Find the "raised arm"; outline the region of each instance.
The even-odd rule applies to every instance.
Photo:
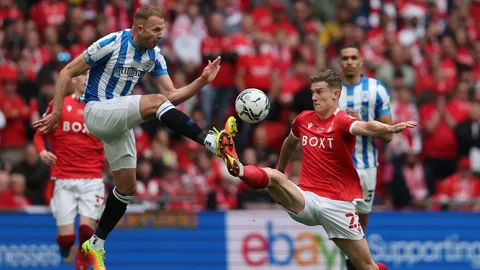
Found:
[[[289,161],[292,157],[298,147],[299,139],[295,137],[291,132],[288,137],[283,142],[280,154],[279,160],[277,166],[277,170],[283,173],[285,172],[285,169]]]
[[[357,121],[351,124],[350,130],[352,134],[357,135],[377,137],[384,136],[387,134],[399,133],[408,128],[413,128],[417,126],[417,123],[413,121],[403,122],[393,125],[389,125],[376,121],[362,122],[364,121]]]
[[[40,130],[43,133],[49,133],[55,129],[58,123],[61,113],[63,107],[64,99],[68,86],[72,78],[80,75],[84,73],[90,69],[90,67],[82,55],[80,55],[71,62],[61,71],[57,81],[54,96],[53,107],[52,112],[42,119],[38,120],[33,123],[33,127]]]
[[[184,87],[176,89],[173,84],[172,80],[168,74],[164,74],[159,76],[153,76],[153,81],[155,86],[159,91],[161,93],[166,96],[169,101],[174,105],[177,105],[187,100],[193,96],[201,90],[204,86],[212,81],[216,76],[220,68],[221,57],[217,57],[214,61],[209,63],[205,68],[201,76],[188,85]]]

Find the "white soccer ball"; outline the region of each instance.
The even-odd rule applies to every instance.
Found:
[[[258,89],[253,88],[249,88],[241,92],[237,97],[235,103],[235,108],[238,116],[244,121],[250,123],[257,123],[265,119],[269,112],[270,108],[270,101],[267,95],[262,91]]]

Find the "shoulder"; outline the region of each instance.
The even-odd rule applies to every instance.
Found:
[[[119,42],[124,34],[128,34],[129,33],[125,30],[121,30],[123,31],[114,32],[107,35],[99,39],[97,42],[100,48],[111,46]]]
[[[310,110],[306,110],[301,113],[295,118],[294,122],[302,121],[306,119],[309,119],[316,114],[315,111]]]

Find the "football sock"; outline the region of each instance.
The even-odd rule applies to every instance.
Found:
[[[83,269],[87,270],[89,266],[90,262],[89,257],[83,253],[81,249],[79,248],[77,252],[76,259],[76,270],[80,270]],[[93,228],[87,225],[80,225],[79,230],[79,241],[80,245],[82,244],[90,238],[93,234]]]
[[[243,169],[243,174],[242,171],[239,175],[243,182],[253,189],[263,189],[267,187],[269,183],[269,178],[267,174],[264,170],[254,166],[244,166]]]
[[[179,110],[170,102],[166,101],[159,106],[156,112],[157,119],[161,120],[166,126],[172,130],[205,146],[209,150],[213,152],[216,151],[217,148],[215,136],[204,131],[189,117],[185,114]]]
[[[69,256],[70,252],[71,249],[74,244],[75,240],[75,235],[59,235],[56,237],[57,245],[58,243],[60,253],[63,258],[67,258]]]
[[[379,270],[388,270],[388,267],[382,263],[378,262],[376,262],[376,264],[379,268]]]
[[[114,228],[118,222],[124,214],[127,208],[129,202],[133,196],[128,196],[120,194],[114,187],[112,194],[109,195],[107,199],[105,209],[100,220],[97,228],[94,235],[90,239],[90,244],[95,250],[103,249],[104,241],[108,235]]]

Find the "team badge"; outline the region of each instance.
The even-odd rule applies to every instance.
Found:
[[[100,50],[100,48],[99,44],[95,43],[93,44],[89,47],[88,47],[87,51],[89,55],[93,55],[94,54]]]
[[[154,61],[152,60],[148,60],[144,65],[144,69],[146,70],[150,70],[153,66],[154,65]]]
[[[362,102],[367,102],[369,99],[369,93],[367,92],[363,92],[362,95]]]

